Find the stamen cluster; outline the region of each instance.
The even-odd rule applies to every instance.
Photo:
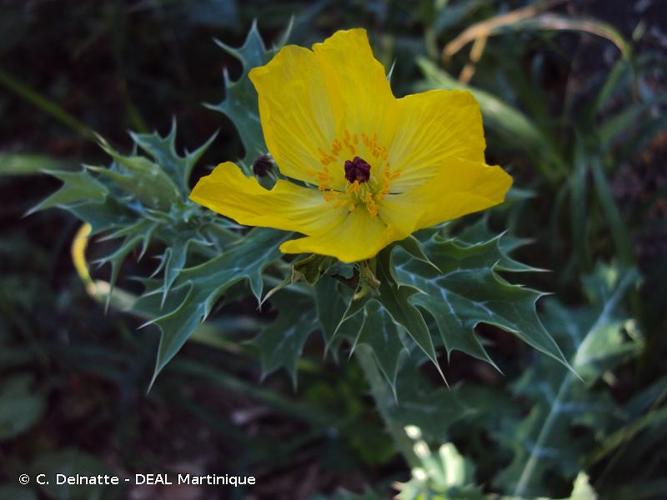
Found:
[[[333,140],[330,151],[320,151],[322,169],[317,174],[320,189],[326,201],[333,201],[335,207],[345,207],[352,211],[361,205],[365,208],[372,217],[378,216],[378,203],[389,193],[391,181],[399,177],[399,172],[393,172],[389,167],[387,149],[380,144],[375,134],[371,135],[365,133],[357,134],[351,134],[345,129],[341,139]],[[337,185],[330,169],[340,164],[347,152],[352,158],[344,161],[344,177],[347,182],[345,186]],[[370,158],[370,164],[365,158]]]

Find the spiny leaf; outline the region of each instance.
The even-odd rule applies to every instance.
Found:
[[[259,333],[253,341],[259,349],[262,368],[262,378],[281,368],[285,368],[288,372],[296,389],[297,381],[297,363],[307,339],[318,327],[315,313],[313,309],[312,297],[287,289],[278,294],[271,300],[273,307],[278,310],[278,317]]]
[[[164,277],[162,288],[162,302],[163,304],[170,289],[185,266],[188,250],[191,240],[188,239],[180,243],[173,244],[166,249],[163,255]]]
[[[454,350],[459,350],[496,366],[474,331],[478,323],[487,323],[509,331],[536,349],[569,366],[558,346],[539,320],[534,305],[543,294],[508,282],[495,271],[518,272],[536,270],[511,258],[508,252],[526,242],[504,235],[488,238],[488,231],[482,223],[463,233],[463,239],[443,238],[437,230],[423,233],[431,236],[424,242],[413,240],[399,243],[381,253],[377,260],[377,279],[380,283],[375,295],[369,294],[355,299],[350,292],[341,295],[339,285],[323,279],[316,290],[318,311],[328,345],[336,335],[344,337],[355,344],[364,341],[374,352],[374,359],[394,391],[402,351],[415,343],[439,370],[434,344],[422,311],[427,312],[433,319],[438,333],[449,355]]]
[[[27,214],[31,214],[37,211],[55,207],[63,208],[74,206],[79,204],[100,203],[104,202],[109,192],[107,188],[101,183],[84,170],[77,172],[54,171],[53,170],[44,172],[63,181],[62,187],[57,191],[31,209]]]
[[[196,327],[208,316],[216,302],[229,287],[242,280],[247,280],[254,295],[259,301],[263,288],[262,272],[272,262],[281,257],[277,246],[289,237],[289,233],[258,229],[251,231],[239,242],[231,245],[219,256],[207,261],[200,265],[183,270],[178,276],[173,284],[172,290],[162,303],[162,286],[159,281],[151,283],[147,292],[135,304],[135,311],[154,319],[148,323],[159,325],[162,333],[152,384],[159,373],[174,356],[191,335]]]
[[[425,250],[419,239],[414,236],[410,236],[396,243],[400,247],[414,258],[426,264],[433,266],[437,271],[437,266],[431,262],[425,252]]]
[[[113,290],[119,275],[120,269],[128,254],[134,250],[138,245],[144,241],[144,235],[137,233],[125,237],[119,247],[115,249],[112,253],[94,261],[93,264],[97,264],[101,266],[107,263],[111,263],[111,274],[109,282],[110,289]],[[107,299],[107,306],[112,294],[110,292]]]
[[[175,120],[173,120],[170,132],[164,137],[158,133],[146,134],[130,133],[133,140],[137,145],[154,159],[169,176],[176,185],[185,199],[190,191],[189,181],[193,168],[201,157],[210,146],[218,133],[213,134],[204,144],[192,152],[185,152],[185,156],[179,155],[176,150],[176,141],[177,125]]]
[[[403,346],[401,342],[396,342],[395,336],[402,330],[418,346],[431,361],[444,379],[437,361],[437,357],[428,327],[419,310],[409,302],[409,297],[416,292],[409,287],[400,287],[396,280],[390,262],[391,249],[387,249],[377,257],[377,279],[380,285],[373,295],[367,295],[361,298],[349,297],[344,305],[336,305],[337,309],[342,309],[343,313],[334,331],[334,335],[346,337],[356,345],[360,341],[373,349],[373,357],[395,394],[395,381]],[[392,329],[387,335],[375,335],[369,329],[382,326]],[[381,314],[381,321],[375,323],[377,314]],[[371,322],[366,329],[367,320]]]
[[[212,139],[193,153],[180,156],[175,151],[175,124],[168,136],[162,137],[157,134],[131,134],[136,144],[131,154],[121,155],[100,138],[101,145],[115,161],[107,168],[90,167],[82,172],[54,172],[53,175],[64,181],[63,187],[37,206],[35,210],[57,206],[68,210],[92,226],[92,234],[106,233],[106,239],[121,239],[118,248],[98,262],[111,264],[111,286],[116,282],[122,262],[130,252],[138,248],[143,255],[152,239],[166,245],[157,272],[163,272],[163,280],[149,279],[141,281],[148,285],[147,292],[134,306],[154,321],[164,330],[156,370],[156,375],[188,338],[194,329],[209,313],[217,298],[236,282],[247,280],[254,295],[259,298],[263,289],[262,270],[280,255],[276,246],[289,235],[272,231],[252,232],[243,238],[231,229],[231,223],[206,211],[187,199],[187,182],[192,168]],[[189,263],[203,261],[203,265],[183,270]],[[151,157],[140,156],[137,152],[137,145]]]
[[[123,155],[114,150],[107,142],[100,138],[100,146],[115,160],[111,168],[88,167],[102,177],[107,178],[123,190],[139,200],[147,207],[166,210],[181,196],[175,183],[162,167],[145,157],[136,155]]]
[[[332,276],[322,277],[315,285],[314,290],[318,318],[327,349],[330,347],[336,333],[344,319],[352,300],[353,290],[349,287],[344,285]]]
[[[111,273],[109,281],[110,292],[106,294],[106,308],[108,309],[114,296],[113,291],[119,276],[120,270],[127,256],[138,247],[141,246],[139,253],[138,260],[142,258],[147,249],[157,225],[155,222],[145,219],[140,219],[134,223],[106,233],[105,236],[100,238],[101,241],[123,238],[122,243],[111,253],[92,262],[101,266],[107,263],[111,263]]]
[[[352,350],[359,344],[366,345],[371,348],[373,356],[382,374],[395,392],[396,388],[396,381],[401,359],[408,352],[401,339],[405,333],[401,325],[394,321],[388,310],[379,301],[372,299],[366,306],[360,314],[362,318],[362,323],[355,338]]]
[[[494,364],[474,331],[475,326],[480,323],[495,325],[512,333],[536,349],[566,365],[566,361],[557,344],[542,325],[535,311],[535,303],[543,294],[511,284],[502,278],[494,271],[504,256],[498,238],[472,245],[434,235],[425,245],[431,261],[438,267],[439,271],[412,258],[399,247],[394,252],[394,269],[399,283],[411,287],[416,293],[411,294],[410,303],[428,312],[436,322],[440,336],[449,354],[453,350],[458,350]]]
[[[166,138],[156,134],[131,134],[135,144],[131,155],[122,155],[116,151],[102,138],[98,136],[99,143],[115,161],[108,167],[91,167],[79,172],[45,171],[65,182],[61,189],[33,208],[29,213],[46,208],[59,207],[69,211],[93,227],[92,235],[108,230],[116,232],[121,228],[139,228],[135,224],[145,219],[159,224],[154,236],[169,245],[173,242],[181,242],[189,239],[215,241],[222,239],[224,243],[230,239],[231,233],[224,228],[231,224],[220,217],[215,218],[187,199],[189,176],[194,165],[212,141],[214,136],[192,153],[181,156],[175,152],[175,139],[176,127],[175,122]],[[137,144],[153,158],[137,155]],[[196,234],[191,233],[196,227]]]
[[[464,421],[472,416],[476,412],[459,395],[459,387],[449,388],[441,384],[434,384],[426,378],[420,369],[422,365],[430,361],[418,349],[413,349],[408,355],[404,357],[401,373],[397,380],[396,389],[396,400],[389,409],[389,416],[399,425],[403,427],[410,425],[418,427],[426,440],[440,442],[446,442],[449,438],[449,430],[455,422]]]
[[[438,363],[434,345],[428,327],[421,313],[412,303],[409,299],[417,292],[414,288],[402,285],[397,278],[391,261],[391,248],[382,253],[378,258],[378,278],[381,282],[378,299],[396,323],[401,325],[412,339],[433,363],[442,376]]]
[[[315,286],[314,291],[318,318],[326,345],[327,351],[331,350],[336,357],[336,349],[330,349],[335,342],[346,340],[352,343],[351,355],[359,344],[364,345],[370,349],[372,359],[377,365],[380,372],[392,389],[395,397],[395,387],[397,374],[405,349],[401,336],[408,334],[402,324],[392,316],[385,303],[377,297],[353,301],[353,288],[344,284],[332,276],[324,276]]]
[[[258,156],[267,152],[261,128],[257,102],[257,94],[248,77],[248,73],[252,68],[266,64],[279,47],[267,50],[257,28],[257,23],[254,21],[243,45],[238,48],[231,47],[219,41],[215,41],[221,48],[241,62],[243,69],[242,74],[238,80],[232,82],[227,71],[224,72],[225,98],[218,104],[205,104],[208,108],[218,111],[226,115],[236,127],[246,153],[240,163],[246,174],[250,176],[252,163]],[[282,40],[286,40],[288,32]]]
[[[66,210],[81,220],[91,225],[93,235],[114,227],[131,223],[134,219],[135,214],[112,196],[107,186],[91,175],[87,170],[77,172],[45,171],[64,182],[63,186],[57,191],[28,211],[27,216],[39,210],[56,207]]]
[[[58,206],[66,209],[93,226],[92,234],[105,233],[103,240],[122,238],[122,242],[114,252],[98,261],[101,265],[108,262],[112,265],[111,286],[115,283],[123,261],[130,252],[141,244],[140,256],[144,254],[152,240],[161,241],[166,247],[156,273],[163,271],[163,298],[167,294],[178,274],[186,264],[189,254],[196,253],[209,257],[217,255],[221,247],[236,241],[240,236],[229,229],[232,224],[225,219],[212,215],[187,199],[189,177],[191,170],[210,143],[213,137],[194,152],[181,156],[176,153],[175,146],[176,123],[165,138],[157,134],[131,134],[136,146],[130,155],[121,155],[100,137],[101,147],[115,160],[110,167],[89,167],[83,172],[51,172],[64,181],[63,187],[32,210]],[[137,155],[137,145],[153,158]]]
[[[521,238],[513,236],[505,232],[495,236],[488,227],[487,217],[483,217],[477,222],[467,227],[456,236],[457,240],[468,245],[475,245],[481,242],[496,239],[498,243],[498,247],[500,254],[496,266],[497,270],[511,272],[542,272],[546,270],[531,266],[513,259],[510,255],[511,252],[532,242],[532,239]]]

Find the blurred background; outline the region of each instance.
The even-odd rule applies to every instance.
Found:
[[[0,413],[0,499],[51,498],[62,493],[45,488],[17,488],[16,476],[70,462],[73,471],[230,473],[256,475],[258,485],[251,490],[226,490],[221,498],[309,498],[345,489],[361,493],[370,486],[389,499],[393,481],[406,479],[406,467],[383,430],[358,366],[345,360],[322,362],[322,345],[314,338],[307,344],[296,390],[284,372],[260,382],[259,362],[251,346],[214,338],[188,343],[147,395],[158,338],[156,329],[136,330],[141,321],[100,305],[89,293],[72,263],[71,244],[81,223],[63,211],[51,210],[23,216],[60,183],[40,171],[108,163],[92,134],[95,130],[123,152],[132,147],[127,130],[166,133],[177,118],[180,148],[194,149],[219,129],[219,135],[201,162],[204,168],[243,155],[242,147],[231,121],[202,103],[219,103],[224,96],[223,69],[236,79],[241,65],[212,40],[239,47],[255,18],[267,46],[274,43],[292,19],[291,43],[309,45],[344,27],[366,26],[376,53],[388,69],[393,63],[392,85],[397,96],[426,88],[471,86],[483,106],[488,139],[487,161],[505,166],[516,179],[512,202],[494,217],[495,230],[509,227],[514,235],[535,240],[518,251],[523,262],[555,272],[525,277],[525,281],[575,307],[583,302],[579,279],[601,261],[639,267],[644,285],[631,299],[632,316],[639,322],[646,344],[640,355],[619,370],[612,397],[624,402],[647,387],[665,388],[667,281],[667,126],[664,115],[667,8],[658,0],[581,0],[542,2],[499,0],[342,1],[182,0],[0,0]],[[71,498],[200,499],[219,495],[201,487],[131,487],[102,492],[79,488]],[[446,368],[450,383],[469,381],[502,391],[509,380],[479,361],[455,354]],[[667,466],[664,448],[626,463],[627,478],[655,473]],[[508,336],[491,335],[508,376],[521,372],[513,357],[525,348]],[[247,318],[249,331],[257,315],[253,301],[223,306]],[[492,473],[482,462],[476,479],[482,484]],[[98,280],[110,278],[105,267],[93,272]],[[654,445],[665,440],[655,421]],[[213,326],[225,330],[224,309]],[[130,259],[122,274],[129,275],[137,264]],[[120,285],[132,291],[138,284],[121,279]],[[90,254],[101,253],[102,242]],[[648,471],[646,456],[654,458]]]

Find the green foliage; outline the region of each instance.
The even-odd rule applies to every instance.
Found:
[[[398,499],[403,500],[482,500],[486,499],[519,500],[526,497],[521,495],[503,496],[492,494],[484,494],[481,488],[474,483],[474,466],[471,461],[462,456],[452,443],[446,443],[440,446],[437,453],[433,453],[426,441],[422,440],[421,429],[416,426],[409,426],[404,430],[414,442],[414,449],[419,461],[419,466],[412,469],[410,482],[396,484],[399,491]],[[590,484],[588,476],[580,471],[573,483],[570,495],[565,500],[597,500],[597,495]],[[545,500],[549,497],[541,497]]]
[[[397,397],[388,404],[388,416],[402,428],[412,426],[419,428],[425,439],[437,443],[447,442],[450,437],[449,433],[454,423],[465,422],[471,418],[478,412],[477,405],[465,398],[460,387],[450,388],[428,379],[419,371],[425,363],[424,357],[413,353],[406,361],[396,387]]]
[[[166,283],[159,281],[146,281],[146,291],[135,305],[135,311],[146,317],[153,318],[147,324],[155,323],[161,328],[162,335],[154,374],[154,378],[174,356],[191,335],[199,324],[208,317],[217,301],[228,288],[242,280],[247,280],[251,290],[257,299],[261,297],[263,289],[263,280],[262,273],[269,264],[279,258],[278,245],[286,239],[286,235],[275,231],[263,230],[254,230],[237,243],[228,246],[222,254],[199,265],[185,269],[180,269],[169,292],[165,292]],[[167,296],[166,302],[161,298]]]
[[[307,292],[300,293],[297,291],[287,290],[278,294],[271,301],[272,305],[278,312],[277,318],[263,328],[257,336],[255,342],[259,351],[262,368],[262,378],[281,368],[287,369],[295,388],[297,383],[297,363],[302,354],[304,345],[310,334],[317,330],[318,326],[317,319],[311,298]]]
[[[543,294],[510,283],[500,276],[497,272],[521,272],[533,269],[510,258],[507,251],[513,246],[503,242],[503,236],[489,238],[481,225],[464,233],[462,240],[437,232],[425,237],[422,243],[412,240],[409,247],[399,244],[384,252],[378,259],[377,279],[380,283],[377,291],[355,300],[350,300],[335,330],[353,339],[353,345],[363,343],[371,347],[382,372],[395,391],[396,375],[402,358],[401,353],[417,345],[439,370],[433,333],[445,347],[449,355],[456,350],[496,365],[473,330],[482,322],[508,331],[533,347],[568,366],[558,346],[542,325],[535,311],[535,303]],[[423,312],[435,322],[435,328],[429,328]]]
[[[449,354],[455,349],[491,362],[490,357],[472,330],[480,323],[487,323],[504,329],[516,335],[528,344],[559,361],[564,362],[564,358],[557,345],[541,324],[535,310],[535,303],[543,294],[509,283],[498,275],[498,271],[513,272],[525,270],[523,266],[511,260],[503,250],[499,238],[465,244],[435,234],[425,243],[426,251],[434,265],[426,264],[399,252],[394,263],[397,279],[402,285],[415,288],[419,292],[411,296],[411,302],[427,311],[435,320],[442,340]]]
[[[62,206],[92,225],[94,234],[104,233],[105,239],[121,240],[115,251],[97,261],[112,264],[111,285],[115,284],[123,261],[138,248],[140,258],[153,240],[166,245],[156,272],[162,272],[162,279],[142,279],[146,289],[134,306],[134,312],[160,327],[162,334],[153,380],[211,312],[217,301],[236,283],[246,280],[254,297],[260,302],[264,287],[264,272],[274,263],[273,276],[291,287],[301,278],[310,283],[340,279],[339,269],[331,259],[316,259],[316,265],[304,266],[308,259],[297,261],[292,270],[277,263],[280,257],[277,246],[290,235],[261,228],[245,234],[231,231],[232,224],[207,212],[187,200],[189,173],[213,139],[192,153],[181,156],[175,150],[176,124],[165,138],[155,134],[131,134],[133,141],[149,156],[120,154],[101,138],[101,147],[114,159],[110,167],[91,167],[80,173],[56,173],[65,185],[35,209]],[[511,284],[496,273],[531,270],[511,259],[500,239],[469,231],[465,243],[436,233],[422,242],[412,238],[381,253],[376,262],[356,264],[342,273],[353,271],[350,291],[342,293],[335,282],[302,292],[301,303],[292,313],[281,308],[277,322],[260,333],[256,342],[265,374],[283,366],[288,369],[296,383],[295,363],[310,333],[315,330],[315,318],[303,315],[317,303],[323,316],[319,319],[329,347],[338,333],[354,347],[364,344],[372,349],[375,360],[394,392],[401,359],[416,344],[440,371],[436,349],[439,340],[449,352],[459,350],[494,364],[473,330],[481,322],[503,328],[544,353],[564,363],[564,358],[534,312],[539,293]],[[244,74],[228,88],[225,100],[219,107],[235,122],[246,147],[246,159],[262,150],[251,147],[260,140],[256,98],[247,76],[249,69],[268,60],[274,52],[266,50],[254,23],[242,48],[223,47],[243,62]],[[325,289],[337,296],[333,300],[317,298]],[[435,320],[436,330],[430,329],[423,311]]]
[[[591,391],[592,386],[607,372],[639,352],[642,346],[641,337],[635,332],[629,331],[619,305],[629,288],[637,282],[637,273],[632,270],[621,272],[612,268],[600,267],[595,275],[588,278],[584,284],[591,306],[577,311],[568,310],[554,301],[547,301],[545,320],[560,341],[571,364],[581,379],[555,363],[543,362],[526,371],[513,386],[514,393],[531,401],[533,405],[528,415],[522,420],[507,420],[496,439],[513,450],[514,456],[512,463],[498,475],[496,483],[506,491],[513,491],[516,496],[543,495],[547,470],[555,467],[565,478],[573,478],[583,465],[579,457],[612,429],[623,423],[626,418],[606,391]],[[575,440],[568,438],[572,425],[589,428],[589,434]],[[628,332],[633,336],[626,339]]]
[[[144,289],[139,297],[130,296],[131,313],[160,328],[161,337],[151,383],[162,373],[151,393],[175,403],[239,446],[241,467],[284,466],[284,458],[298,450],[329,457],[331,461],[383,481],[355,489],[363,494],[340,490],[330,498],[386,498],[390,481],[402,481],[399,498],[597,498],[662,498],[666,487],[659,471],[664,464],[667,381],[655,375],[664,344],[644,333],[645,325],[658,326],[657,295],[640,301],[633,240],[639,230],[615,193],[619,163],[627,162],[665,128],[656,78],[639,78],[653,62],[635,59],[628,43],[615,31],[604,31],[625,53],[598,90],[580,100],[546,87],[543,46],[557,52],[556,38],[542,32],[554,21],[572,31],[606,28],[559,16],[528,20],[494,32],[471,84],[454,77],[459,60],[443,69],[437,47],[455,29],[494,14],[491,2],[423,2],[415,12],[395,12],[396,6],[355,5],[359,10],[387,9],[381,23],[387,34],[375,44],[385,61],[398,60],[391,84],[413,87],[408,60],[417,60],[424,79],[418,88],[468,88],[478,98],[488,130],[490,158],[511,169],[517,184],[528,188],[511,192],[506,205],[493,213],[493,226],[510,228],[499,236],[488,229],[487,218],[464,228],[448,226],[426,231],[390,247],[373,261],[348,265],[312,255],[285,260],[277,246],[291,235],[264,229],[245,230],[187,200],[193,169],[216,136],[192,153],[177,153],[175,122],[168,135],[131,133],[135,147],[124,155],[99,138],[112,163],[74,172],[37,157],[0,157],[12,174],[47,168],[64,186],[33,210],[62,207],[92,226],[92,248],[106,251],[95,263],[111,265],[110,285],[123,280],[122,265],[128,260]],[[225,71],[225,98],[211,108],[226,114],[236,129],[245,151],[240,163],[247,175],[256,156],[265,153],[254,90],[247,76],[251,68],[267,62],[288,36],[268,51],[254,23],[241,48],[218,44],[243,66],[239,78],[232,82]],[[43,419],[46,394],[35,378],[23,375],[25,360],[36,356],[2,346],[0,360],[11,372],[0,388],[0,440],[24,436]],[[268,408],[284,417],[268,422],[277,435],[247,436],[214,409],[195,404],[176,389],[205,382],[214,392],[251,399],[260,418]],[[78,345],[76,340],[48,355],[114,381],[123,380],[143,388],[148,371],[126,368],[137,353],[92,356],[108,342],[106,338],[93,345]],[[186,353],[175,356],[190,338],[224,352],[214,363],[196,362]],[[327,2],[322,2],[296,18],[295,33],[302,39],[313,38],[314,21]],[[22,283],[6,280],[15,293],[0,314],[0,327],[17,322]],[[426,46],[407,29],[395,37],[396,19],[424,22]],[[262,387],[244,378],[264,377],[280,369],[288,372],[294,393],[275,376]],[[69,450],[38,463],[41,468],[79,460]],[[399,450],[413,471],[410,479],[390,461]],[[284,420],[297,421],[295,437],[283,442]],[[326,360],[336,361],[335,368],[319,359],[317,332],[322,336]],[[556,291],[558,299],[546,298],[532,287]],[[199,24],[210,6],[190,14]],[[146,256],[159,259],[156,269],[146,269]],[[378,414],[369,416],[368,388]],[[535,244],[529,248],[516,234],[531,236]],[[583,87],[603,82],[599,74]],[[555,269],[553,274],[541,273],[537,266]],[[331,17],[351,16],[349,8]],[[646,362],[652,351],[658,361]]]
[[[43,170],[55,170],[65,168],[64,163],[46,155],[34,154],[24,154],[0,153],[0,176],[19,175],[28,175],[37,173]]]
[[[438,356],[438,346],[443,345],[449,357],[455,350],[496,365],[475,330],[482,322],[505,330],[569,368],[558,346],[543,327],[534,307],[541,294],[511,283],[499,275],[536,270],[509,257],[523,242],[504,236],[492,236],[483,224],[469,228],[456,237],[443,230],[429,231],[388,248],[374,261],[342,266],[331,259],[302,258],[289,265],[282,261],[278,246],[291,235],[261,228],[242,233],[235,225],[196,206],[187,199],[190,173],[212,139],[193,153],[179,155],[175,149],[175,125],[166,137],[155,134],[130,134],[136,146],[129,155],[121,154],[100,138],[101,146],[114,159],[109,167],[90,167],[79,173],[55,172],[65,185],[36,208],[63,207],[92,226],[92,234],[119,242],[114,250],[97,261],[111,264],[111,287],[117,281],[122,263],[136,251],[139,259],[160,243],[159,264],[152,277],[139,277],[145,288],[134,304],[131,312],[160,327],[161,337],[151,384],[225,296],[225,300],[242,299],[249,290],[259,304],[269,304],[277,313],[276,319],[262,327],[253,341],[264,376],[282,367],[289,372],[296,387],[298,361],[311,334],[320,329],[327,349],[337,359],[340,350],[347,346],[359,359],[387,428],[397,443],[407,443],[401,427],[418,424],[428,438],[445,442],[449,427],[477,411],[461,399],[460,391],[427,382],[419,371],[426,360],[436,367],[443,377]],[[241,49],[229,49],[244,63],[244,73],[238,81],[227,85],[227,96],[219,108],[234,121],[246,149],[245,169],[256,154],[264,152],[257,120],[256,97],[247,78],[248,69],[270,58],[254,26]],[[464,495],[479,495],[479,490],[468,488],[467,477],[443,485]],[[264,297],[265,282],[275,288]],[[412,457],[408,444],[403,453]]]
[[[254,20],[252,25],[242,46],[237,48],[232,47],[218,40],[215,41],[224,51],[238,60],[242,66],[242,75],[235,81],[231,81],[226,69],[224,73],[224,80],[225,98],[218,105],[206,105],[211,109],[218,111],[226,115],[233,123],[241,139],[245,152],[243,158],[238,162],[248,176],[252,173],[252,165],[257,157],[267,152],[261,128],[257,100],[257,94],[248,77],[248,73],[252,68],[266,64],[289,37],[291,29],[291,22],[281,40],[274,48],[267,50],[257,28],[257,24]]]

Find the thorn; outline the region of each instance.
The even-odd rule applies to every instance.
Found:
[[[163,289],[163,291],[160,303],[160,308],[161,310],[164,306],[168,292],[169,292],[169,288],[165,286]]]
[[[95,270],[98,270],[110,261],[104,258],[100,258],[90,262],[90,264],[95,266]]]
[[[159,370],[157,370],[157,366],[150,381],[146,391],[146,395],[148,395],[155,383],[158,375],[159,374]]]
[[[276,293],[284,288],[289,285],[290,281],[292,280],[288,277],[264,295],[264,297],[259,300],[257,310],[260,311],[266,301]]]
[[[142,298],[150,297],[158,294],[162,291],[162,287],[146,292],[143,293],[141,297]],[[140,279],[135,279],[135,281],[139,281],[140,283],[144,282]],[[132,278],[133,277],[129,278],[132,279]]]
[[[350,352],[348,356],[348,361],[350,360],[356,349],[357,345],[357,340],[356,338],[353,344],[350,349]]]
[[[139,254],[137,258],[137,261],[141,261],[145,254],[147,250],[149,242],[150,242],[150,236],[148,233],[144,238],[143,244]]]
[[[290,36],[293,29],[295,20],[295,16],[292,14],[289,19],[287,26],[282,34],[279,39],[277,44],[274,45],[273,49],[274,51],[283,47],[287,42]]]
[[[41,202],[26,211],[21,217],[23,219],[28,217],[41,210],[42,202]]]
[[[262,39],[259,32],[258,27],[258,23],[257,18],[254,18],[252,22],[251,27],[245,40],[243,46],[247,44],[250,39],[251,35],[255,32],[262,42],[262,48],[264,49],[265,47]]]
[[[171,140],[176,138],[177,130],[177,123],[176,116],[172,114],[171,121],[171,126],[170,130],[167,135],[166,138],[167,139]]]
[[[387,75],[387,78],[390,83],[391,81],[394,70],[396,66],[396,59],[394,59],[394,60]]]
[[[228,45],[216,38],[213,38],[214,43],[230,55],[231,55],[241,61],[242,59],[240,54],[237,49],[232,47]]]
[[[437,359],[431,359],[437,370],[444,382],[448,389],[450,389],[451,388],[448,382],[437,361]],[[430,360],[430,355],[429,358]]]
[[[159,319],[160,318],[156,318],[149,320],[142,324],[137,327],[138,331],[140,329],[143,329],[151,325],[156,324],[157,319]]]

